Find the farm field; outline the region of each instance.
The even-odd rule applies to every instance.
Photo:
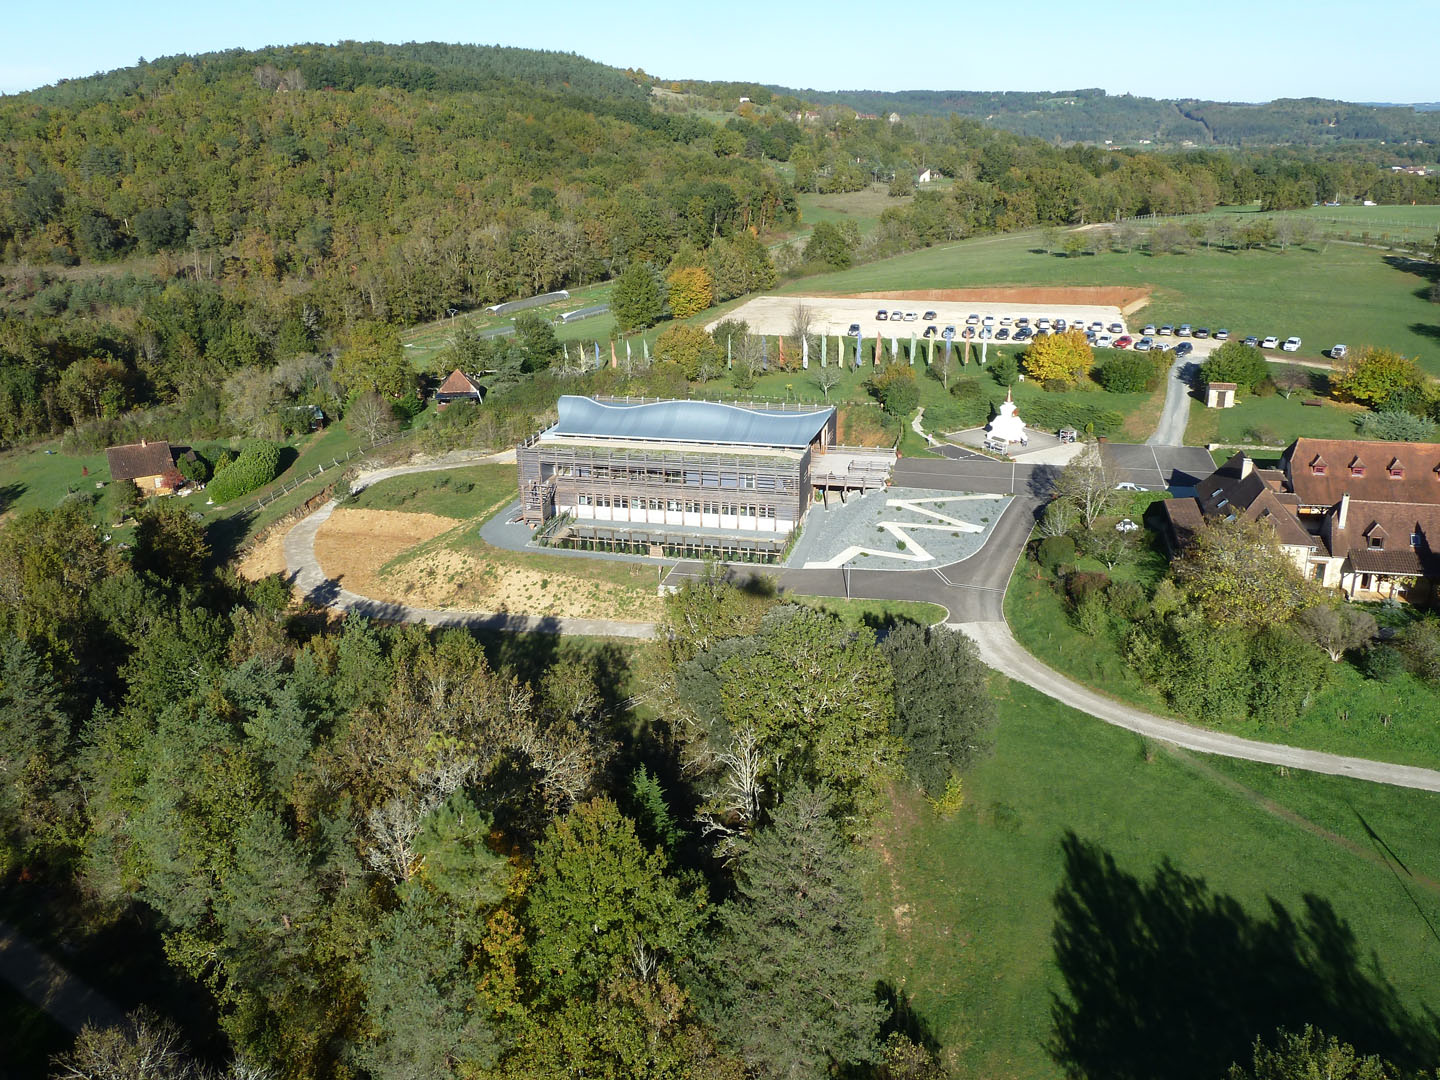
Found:
[[[1332,235],[1350,233],[1357,241],[1365,234],[1374,242],[1383,242],[1386,237],[1393,241],[1407,241],[1432,242],[1440,228],[1440,205],[1384,205],[1368,207],[1357,205],[1344,205],[1337,207],[1318,206],[1293,210],[1264,212],[1269,217],[1308,219],[1320,229]],[[1258,205],[1219,208],[1207,216],[1230,215],[1238,217],[1245,215],[1262,213]]]
[[[1065,257],[1041,252],[1037,233],[975,238],[790,283],[781,291],[791,294],[882,292],[887,290],[1066,285],[1149,287],[1152,301],[1129,318],[1129,323],[1188,323],[1229,328],[1233,337],[1255,334],[1298,335],[1305,341],[1298,358],[1322,360],[1321,351],[1336,343],[1382,345],[1415,356],[1431,372],[1440,374],[1440,307],[1424,298],[1437,269],[1369,249],[1333,243],[1278,252],[1198,250],[1190,254],[1154,256],[1136,252]]]
[[[1367,971],[1371,956],[1408,1011],[1437,1006],[1440,965],[1428,923],[1440,916],[1440,859],[1432,839],[1440,796],[1170,752],[996,676],[1001,711],[994,755],[966,776],[964,807],[949,820],[937,818],[918,796],[899,794],[875,841],[881,855],[872,895],[887,938],[887,962],[881,974],[914,1009],[915,1026],[939,1039],[952,1074],[1029,1080],[1066,1074],[1045,1049],[1052,1039],[1051,994],[1067,991],[1065,969],[1055,958],[1053,897],[1063,882],[1103,895],[1097,914],[1128,930],[1104,946],[1093,923],[1080,917],[1066,923],[1085,956],[1083,1001],[1100,1044],[1136,1058],[1191,1052],[1247,1054],[1253,1033],[1224,1027],[1239,978],[1300,976],[1259,962],[1227,937],[1273,919],[1272,901],[1298,920],[1329,910],[1339,922],[1332,944],[1355,935],[1338,970],[1309,972],[1323,990],[1341,994],[1342,971]],[[1203,880],[1203,892],[1144,893],[1149,903],[1131,908],[1130,875],[1148,886],[1167,859],[1176,871]],[[1071,832],[1116,860],[1067,870],[1061,843]],[[1367,824],[1417,878],[1403,881],[1364,830]],[[1123,1044],[1104,1034],[1107,1014],[1128,1033]],[[1119,1075],[1159,1075],[1115,1060],[1109,1061]],[[1137,928],[1148,919],[1154,939]]]
[[[913,200],[912,196],[890,197],[887,192],[888,185],[876,184],[862,191],[826,194],[812,193],[798,193],[796,199],[800,212],[800,228],[792,239],[805,239],[816,224],[827,222],[839,224],[848,221],[855,222],[863,239],[872,234],[878,226],[881,213],[888,208],[908,206]]]

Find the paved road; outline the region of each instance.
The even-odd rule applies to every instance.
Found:
[[[1004,674],[1107,723],[1192,750],[1422,790],[1440,791],[1440,772],[1265,743],[1190,726],[1113,700],[1052,670],[1018,645],[1004,620],[1003,601],[1006,587],[1057,472],[1056,466],[1023,465],[973,456],[960,459],[902,459],[895,468],[897,485],[1016,494],[979,553],[940,569],[903,571],[784,569],[770,572],[732,566],[731,576],[763,575],[775,579],[782,589],[806,595],[907,600],[935,603],[947,608],[947,622],[974,637],[987,664]],[[338,505],[332,501],[292,528],[284,542],[287,565],[297,587],[317,602],[389,620],[489,629],[637,637],[653,637],[654,624],[431,610],[381,602],[350,593],[324,574],[314,556],[314,535]],[[1154,477],[1184,482],[1187,468],[1205,452],[1193,447],[1109,445],[1120,460],[1151,458]],[[701,571],[700,563],[679,563],[666,581],[680,581]],[[382,470],[388,475],[457,466],[452,464]]]
[[[986,663],[1002,673],[1072,707],[1138,734],[1200,752],[1428,791],[1440,791],[1440,771],[1355,758],[1246,739],[1185,724],[1151,714],[1102,695],[1044,666],[1018,644],[1003,621],[980,621],[955,624],[975,640]]]
[[[1190,410],[1190,396],[1191,386],[1187,374],[1193,361],[1187,357],[1177,359],[1173,362],[1167,381],[1166,397],[1156,431],[1146,440],[1147,445],[1184,446],[1184,436]]]
[[[33,1005],[40,1009],[71,1033],[77,1034],[87,1022],[101,1028],[119,1024],[123,1018],[122,1010],[79,979],[7,924],[0,922],[0,978]]]

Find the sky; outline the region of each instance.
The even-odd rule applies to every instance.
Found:
[[[1369,9],[1348,0],[1210,0],[1206,4],[1124,0],[1025,0],[980,4],[958,0],[913,0],[900,6],[844,0],[686,4],[675,0],[614,0],[610,3],[418,0],[409,3],[317,0],[253,0],[214,6],[178,0],[76,0],[57,9],[38,3],[14,4],[4,17],[0,62],[0,94],[133,64],[140,57],[335,40],[442,41],[516,46],[574,52],[612,66],[641,68],[655,76],[754,82],[824,90],[1062,90],[1099,87],[1113,93],[1235,101],[1311,96],[1357,101],[1417,102],[1440,99],[1433,61],[1440,38],[1440,8],[1435,0],[1388,0]]]

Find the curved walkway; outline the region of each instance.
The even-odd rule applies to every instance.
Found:
[[[1253,740],[1200,728],[1158,716],[1102,695],[1044,665],[1017,643],[1005,622],[949,623],[975,639],[986,665],[1061,702],[1111,724],[1157,740],[1204,753],[1411,788],[1440,792],[1440,771],[1344,756]]]
[[[1199,752],[1414,789],[1440,792],[1440,771],[1345,756],[1253,740],[1192,726],[1150,713],[1102,695],[1043,664],[1017,643],[1003,617],[1003,597],[1043,499],[1033,493],[1013,500],[980,552],[961,562],[938,570],[853,572],[789,570],[774,575],[783,588],[810,596],[861,596],[940,603],[949,610],[949,626],[963,631],[975,640],[985,663],[1003,674],[1102,721],[1154,739]],[[374,600],[345,590],[322,571],[314,554],[315,534],[339,504],[333,500],[292,528],[283,541],[287,566],[295,587],[315,602],[381,619],[480,629],[644,638],[654,637],[655,624],[596,619],[578,619],[499,613],[442,611]],[[475,464],[471,461],[383,469],[361,478],[360,487],[392,476]],[[998,463],[1007,476],[1001,478],[1015,487],[1010,465]]]

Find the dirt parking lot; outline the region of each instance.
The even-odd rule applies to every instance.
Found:
[[[903,292],[854,297],[763,296],[752,299],[726,317],[743,319],[758,334],[792,334],[797,304],[803,304],[810,310],[812,332],[834,336],[846,334],[850,326],[858,324],[862,336],[907,339],[913,334],[919,339],[926,326],[954,326],[958,335],[970,314],[995,316],[997,327],[1003,318],[1063,318],[1069,323],[1126,324],[1119,303],[1071,303],[1020,301],[1012,297],[1017,290],[995,290],[996,295],[1011,295],[1011,299],[919,299]],[[875,317],[880,309],[917,314],[914,321],[881,321]],[[925,311],[935,310],[937,316],[931,323],[923,320]],[[1068,290],[1034,290],[1038,293],[1064,293]],[[931,297],[945,294],[944,290],[924,294]],[[1123,297],[1106,297],[1113,302]]]

